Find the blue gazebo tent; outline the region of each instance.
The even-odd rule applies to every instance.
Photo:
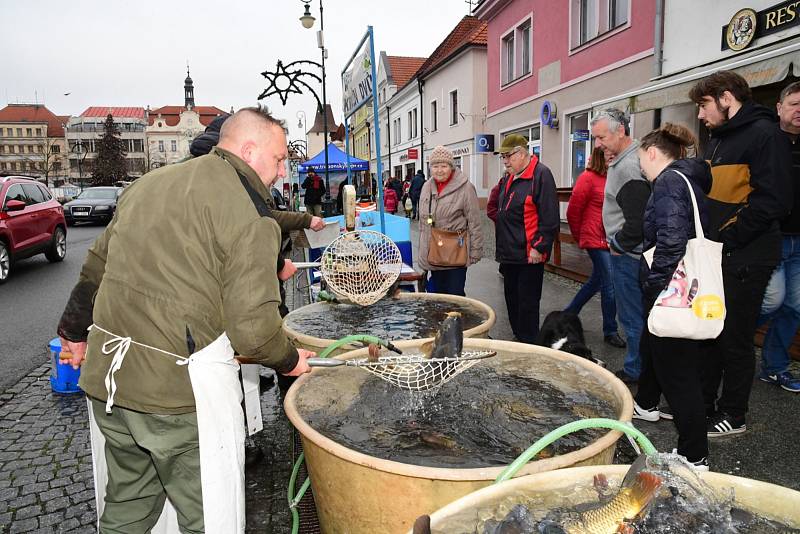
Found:
[[[333,143],[328,144],[328,169],[329,173],[346,173],[348,169],[347,162],[347,155]],[[301,175],[311,170],[320,174],[325,174],[325,151],[323,150],[313,158],[303,163],[298,166],[298,171]],[[350,171],[368,171],[370,162],[350,156]]]

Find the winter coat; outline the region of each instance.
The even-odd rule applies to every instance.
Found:
[[[483,239],[481,215],[475,188],[461,171],[457,169],[441,193],[437,193],[437,187],[434,179],[427,180],[422,188],[419,207],[420,233],[417,262],[422,269],[428,271],[449,269],[445,267],[431,266],[428,262],[428,254],[431,235],[431,225],[427,223],[429,218],[433,219],[433,224],[436,228],[453,231],[468,231],[468,265],[476,263],[481,259],[483,252]]]
[[[322,203],[322,199],[326,191],[324,180],[317,174],[311,176],[307,176],[302,185],[305,192],[304,202],[306,206],[310,206],[320,204]]]
[[[420,198],[422,189],[425,182],[425,178],[420,172],[414,175],[411,181],[411,185],[409,189],[409,195],[414,202],[418,202]]]
[[[90,249],[58,327],[58,334],[72,341],[87,340],[87,329],[93,322],[110,332],[184,357],[205,347],[226,331],[236,352],[283,372],[289,372],[297,363],[298,353],[284,333],[279,312],[280,297],[276,267],[281,237],[280,227],[268,212],[258,213],[270,194],[255,172],[243,160],[217,147],[208,155],[156,169],[134,182],[120,199],[113,220]],[[194,398],[186,365],[177,365],[174,358],[132,343],[116,376],[115,404],[138,412],[163,414],[195,412]],[[107,396],[104,380],[113,358],[101,351],[109,336],[94,328],[88,335],[88,348],[79,383],[87,395],[103,401]]]
[[[495,223],[496,223],[497,219],[498,205],[498,201],[500,186],[500,181],[491,189],[487,201],[486,209],[487,217]]]
[[[602,218],[602,211],[606,179],[606,175],[601,175],[587,168],[578,178],[571,195],[566,214],[571,233],[581,249],[608,249]]]
[[[500,263],[527,264],[531,249],[534,248],[545,257],[545,262],[550,254],[553,242],[560,226],[559,208],[554,178],[549,168],[539,162],[536,156],[532,156],[530,164],[523,172],[515,176],[507,175],[502,178],[499,185],[498,206],[496,225],[496,260]]]
[[[738,266],[752,265],[775,266],[780,262],[782,237],[778,221],[790,212],[793,199],[791,179],[791,147],[787,136],[779,129],[774,112],[760,105],[748,102],[725,124],[711,130],[711,136],[703,158],[710,161],[713,183],[709,196],[710,238],[723,243],[723,265]]]
[[[403,185],[399,179],[393,179],[388,182],[389,187],[393,189],[397,196],[398,200],[403,197]]]
[[[706,195],[711,189],[711,175],[708,163],[698,158],[692,159],[676,160],[663,170],[653,183],[653,192],[646,205],[644,217],[643,236],[643,251],[656,246],[652,264],[649,268],[643,257],[640,262],[640,279],[644,301],[650,308],[661,291],[667,287],[679,263],[685,255],[688,240],[695,237],[694,212],[686,182],[676,171],[680,171],[690,180],[697,202],[704,231],[709,227]]]
[[[396,191],[390,187],[387,187],[384,191],[384,209],[389,212],[393,214],[397,211],[398,203],[398,197]]]

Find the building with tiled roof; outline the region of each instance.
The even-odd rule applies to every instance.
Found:
[[[64,132],[64,124],[70,118],[57,116],[42,104],[10,104],[0,111],[0,174],[19,174],[37,177],[48,184],[65,179],[67,165],[64,155],[68,152]]]
[[[125,144],[128,173],[131,178],[137,178],[146,172],[146,109],[140,107],[90,106],[78,116],[71,118],[66,124],[66,138],[69,149],[69,173],[70,181],[77,183],[83,182],[91,176],[96,155],[96,140],[104,135],[104,122],[110,114]]]
[[[416,73],[428,58],[424,57],[394,56],[381,51],[377,72],[377,83],[381,140],[382,177],[384,181],[391,174],[402,176],[416,171],[415,161],[412,154],[410,159],[406,149],[418,135],[419,131],[417,126],[417,136],[413,136],[414,110],[406,108],[413,103],[416,92]],[[362,128],[354,131],[355,144],[365,144],[370,152],[371,167],[374,177],[377,173],[377,147],[375,143],[375,124],[371,113],[368,109]],[[407,132],[412,134],[411,139],[398,134],[397,126],[405,120]],[[399,114],[404,114],[405,118],[398,123]],[[390,112],[394,119],[389,120]],[[397,96],[402,90],[403,96]]]
[[[214,106],[199,106],[195,105],[193,81],[187,67],[187,76],[184,82],[184,106],[169,105],[146,110],[147,124],[146,128],[148,160],[150,169],[176,162],[184,159],[190,155],[189,148],[193,139],[203,131],[214,119],[227,113],[221,109]]]
[[[474,141],[476,135],[483,133],[486,111],[487,89],[487,23],[473,16],[464,16],[443,40],[415,74],[423,89],[421,96],[420,117],[422,134],[420,140],[420,153],[424,162],[436,146],[443,145],[454,154],[456,166],[460,168],[473,184],[479,197],[485,199],[496,180],[496,176],[490,176],[485,166],[486,154],[475,154]],[[428,176],[428,165],[424,164],[425,171]]]

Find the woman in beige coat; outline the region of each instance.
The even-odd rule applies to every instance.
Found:
[[[464,296],[467,267],[479,261],[482,256],[483,246],[482,223],[476,190],[465,175],[456,167],[452,153],[443,146],[437,146],[432,152],[429,160],[432,179],[425,182],[420,195],[419,206],[420,235],[418,264],[423,270],[430,271],[434,292],[443,293]],[[431,243],[431,227],[439,229],[463,233],[464,244],[467,248],[467,260],[464,266],[450,266],[432,265],[429,260],[429,250],[437,243]]]

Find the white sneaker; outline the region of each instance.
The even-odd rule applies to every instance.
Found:
[[[700,472],[707,472],[710,470],[707,457],[705,457],[700,460],[693,462],[689,461],[685,456],[679,455],[679,457],[686,461],[689,467],[695,471]],[[677,455],[677,449],[673,449],[672,453]]]
[[[655,422],[659,420],[660,416],[660,411],[657,407],[650,409],[645,409],[641,407],[634,400],[634,408],[632,418],[651,422]]]

